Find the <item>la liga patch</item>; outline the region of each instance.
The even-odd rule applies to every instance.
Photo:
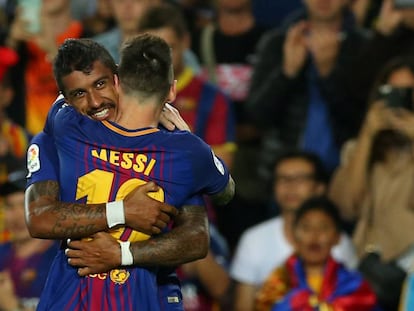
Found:
[[[28,177],[30,177],[31,174],[39,170],[40,170],[40,163],[39,152],[39,148],[37,144],[33,144],[29,146],[27,153],[27,168],[29,173]]]

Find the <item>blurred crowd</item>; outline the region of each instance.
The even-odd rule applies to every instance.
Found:
[[[118,63],[121,44],[130,37],[146,32],[160,36],[171,46],[177,87],[177,99],[173,103],[194,133],[206,141],[229,167],[236,184],[236,196],[228,206],[217,207],[207,201],[210,220],[210,251],[205,259],[186,264],[179,268],[186,311],[319,310],[414,310],[414,173],[414,1],[385,0],[48,0],[1,0],[0,8],[0,310],[34,310],[57,246],[56,242],[31,238],[24,223],[24,191],[26,152],[31,137],[41,131],[48,111],[59,91],[53,76],[52,65],[58,46],[67,38],[91,37],[104,46]]]

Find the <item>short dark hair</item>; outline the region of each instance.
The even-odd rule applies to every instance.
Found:
[[[339,233],[341,231],[343,226],[343,222],[338,209],[334,203],[325,196],[321,196],[317,197],[314,197],[307,200],[301,205],[295,213],[293,225],[295,228],[299,222],[304,216],[306,214],[311,211],[320,211],[330,217],[334,223],[336,229]]]
[[[120,78],[120,84],[123,91],[127,94],[135,94],[139,96],[146,97],[158,96],[159,100],[165,100],[168,93],[173,82],[173,68],[172,63],[171,50],[167,43],[159,37],[147,34],[143,34],[133,38],[125,42],[121,50],[121,59],[118,70]]]
[[[183,38],[188,32],[188,28],[184,17],[179,8],[176,7],[171,4],[166,3],[151,8],[143,15],[139,23],[138,28],[140,32],[163,28],[170,28],[174,31],[178,38]]]
[[[314,153],[300,150],[287,150],[280,154],[274,161],[273,168],[273,172],[274,172],[279,165],[283,162],[287,160],[296,159],[300,159],[305,161],[309,163],[313,166],[314,172],[314,180],[322,183],[327,184],[329,178],[322,161],[319,156]],[[275,178],[274,173],[273,174],[273,179]]]
[[[59,90],[64,93],[64,86],[62,80],[63,77],[75,71],[81,71],[88,74],[93,68],[93,64],[95,61],[99,61],[108,68],[115,74],[117,73],[117,67],[115,62],[107,50],[100,44],[90,39],[85,38],[75,39],[66,39],[62,45],[59,48],[53,64],[53,71]]]

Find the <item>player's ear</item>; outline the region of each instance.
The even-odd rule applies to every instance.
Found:
[[[174,80],[172,84],[171,85],[169,93],[167,97],[166,102],[167,102],[171,103],[175,101],[176,95],[176,90],[177,80]]]
[[[114,85],[116,90],[119,91],[119,76],[116,74],[114,74]]]

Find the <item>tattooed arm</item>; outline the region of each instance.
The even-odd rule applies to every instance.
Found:
[[[97,232],[108,229],[106,217],[106,203],[98,204],[84,204],[63,202],[59,201],[59,184],[55,181],[46,181],[42,182],[36,182],[28,187],[25,194],[26,198],[25,207],[26,220],[30,233],[32,237],[52,239],[77,238],[87,237]],[[126,225],[132,228],[148,234],[158,234],[168,223],[173,215],[179,213],[174,207],[165,203],[150,198],[147,194],[149,192],[158,191],[158,187],[155,183],[151,182],[136,188],[124,198],[124,208]]]
[[[145,266],[152,266],[156,265],[165,266],[174,266],[195,260],[200,259],[205,257],[208,251],[209,243],[209,239],[207,217],[204,206],[184,206],[175,219],[175,227],[169,232],[151,238],[147,240],[131,243],[130,247],[134,260],[134,265]],[[71,241],[68,245],[66,252],[70,264],[76,267],[81,267],[77,270],[79,275],[84,276],[89,274],[106,272],[121,265],[121,253],[119,244],[112,236],[107,233],[102,232],[94,235],[90,241]]]

